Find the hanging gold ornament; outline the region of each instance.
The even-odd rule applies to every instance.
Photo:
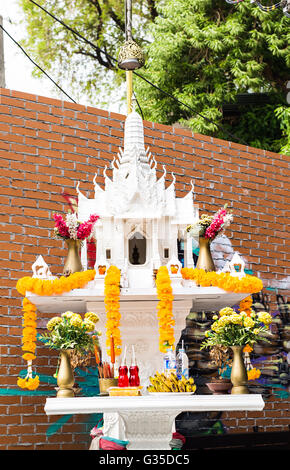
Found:
[[[144,65],[145,61],[144,55],[142,49],[136,42],[130,39],[124,43],[119,52],[118,60],[118,64],[119,68],[126,70],[135,70],[140,68]]]

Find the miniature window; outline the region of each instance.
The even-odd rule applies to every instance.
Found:
[[[169,258],[169,249],[168,248],[164,248],[164,258]]]
[[[111,250],[110,249],[106,249],[106,259],[111,259]]]
[[[129,262],[133,265],[140,265],[145,264],[146,260],[146,239],[141,233],[137,232],[129,239]]]

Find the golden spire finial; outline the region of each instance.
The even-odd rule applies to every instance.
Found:
[[[138,44],[136,44],[132,38],[132,0],[125,0],[125,43],[121,48],[119,53],[118,62],[119,68],[126,70],[127,94],[127,114],[131,114],[132,110],[133,82],[133,70],[137,69],[143,66],[145,61],[142,50]]]

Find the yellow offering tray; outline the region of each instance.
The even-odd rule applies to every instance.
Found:
[[[131,386],[133,387],[111,387],[108,389],[109,393],[109,396],[141,396],[141,391],[142,387],[141,386],[137,387]]]

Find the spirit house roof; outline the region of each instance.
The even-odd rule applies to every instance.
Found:
[[[193,184],[189,193],[183,198],[175,198],[175,177],[172,173],[172,182],[166,189],[165,184],[166,169],[163,165],[163,175],[157,180],[156,171],[157,163],[147,147],[145,151],[144,138],[144,131],[142,119],[136,111],[132,111],[125,120],[124,150],[120,149],[119,153],[114,159],[111,166],[113,171],[111,180],[107,174],[107,166],[104,170],[104,176],[105,188],[103,189],[94,181],[95,196],[93,200],[88,200],[79,190],[79,183],[77,187],[79,198],[79,215],[81,219],[87,217],[89,213],[96,212],[102,217],[129,218],[159,218],[167,216],[173,217],[172,223],[185,225],[191,223],[198,216],[193,204]]]

